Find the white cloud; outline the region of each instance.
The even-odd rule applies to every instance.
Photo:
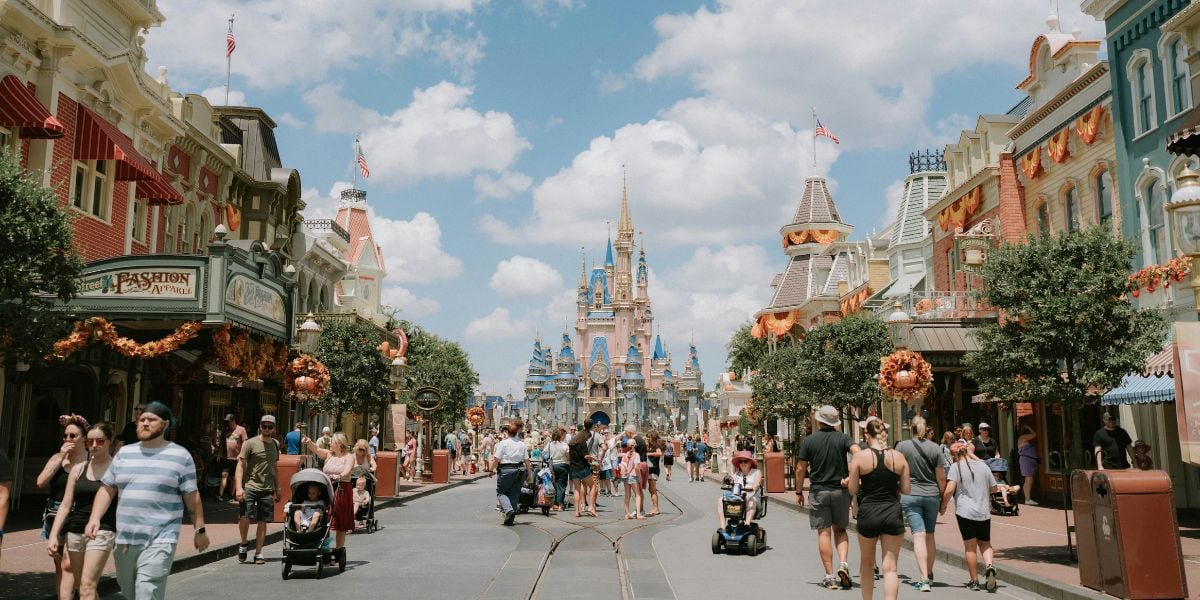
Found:
[[[483,55],[484,37],[474,29],[470,16],[488,0],[356,0],[352,2],[296,2],[288,0],[217,0],[200,3],[164,2],[159,5],[167,20],[147,37],[147,50],[153,64],[165,64],[192,86],[225,79],[224,35],[230,13],[237,13],[233,27],[238,44],[232,60],[232,72],[257,90],[322,81],[333,71],[383,64],[397,57],[430,55],[467,77]]]
[[[507,308],[498,307],[487,315],[473,320],[466,326],[464,333],[465,337],[485,341],[492,341],[506,339],[526,337],[532,333],[532,325],[529,321],[513,319]]]
[[[474,89],[444,81],[428,88],[414,90],[410,104],[386,116],[357,104],[341,95],[341,89],[335,84],[322,84],[305,93],[304,100],[314,110],[316,127],[324,131],[362,132],[362,147],[371,167],[373,181],[397,184],[410,184],[425,178],[442,178],[466,176],[478,171],[506,172],[519,155],[532,146],[517,131],[513,118],[508,113],[492,111],[482,112],[467,106]]]
[[[489,198],[500,199],[507,199],[518,193],[527,191],[532,186],[532,178],[522,173],[507,170],[495,175],[484,173],[477,175],[474,180],[474,187],[477,201]]]
[[[1035,35],[1045,30],[1046,3],[1042,0],[1014,0],[984,3],[943,0],[921,1],[919,9],[907,2],[831,2],[824,0],[720,0],[713,9],[705,5],[689,14],[660,15],[653,23],[661,42],[635,65],[635,74],[646,81],[682,75],[708,96],[733,103],[741,109],[770,119],[798,123],[811,123],[810,107],[815,106],[823,122],[851,147],[886,147],[905,143],[924,134],[924,122],[938,77],[987,62],[1024,66]],[[1085,38],[1103,39],[1104,25],[1080,13],[1077,3],[1063,3],[1062,25],[1065,31],[1078,24]],[[979,107],[983,112],[999,112],[1008,106]]]
[[[245,94],[242,90],[231,89],[229,93],[229,99],[228,104],[225,100],[225,90],[224,86],[218,86],[205,89],[201,94],[212,106],[247,106]]]
[[[782,260],[759,245],[725,244],[699,247],[684,263],[666,273],[661,280],[651,271],[650,292],[654,310],[665,338],[677,340],[689,339],[693,335],[698,344],[724,343],[731,332],[746,321],[769,300],[770,282]]]
[[[516,400],[524,397],[524,383],[527,373],[528,365],[527,361],[522,361],[511,368],[506,375],[496,376],[490,376],[481,372],[481,381],[478,389],[485,391],[489,395],[499,395],[503,396],[511,393]]]
[[[275,117],[275,119],[279,124],[291,127],[302,127],[306,124],[300,119],[290,112],[284,112]]]
[[[539,260],[523,256],[513,256],[511,259],[500,261],[490,280],[490,287],[504,296],[541,296],[563,287],[563,277],[556,269]]]
[[[524,5],[532,12],[536,15],[543,18],[552,17],[565,12],[581,8],[585,5],[584,0],[524,0]]]
[[[598,88],[601,93],[606,95],[615,93],[627,89],[629,82],[628,76],[620,74],[607,70],[602,71],[598,69],[593,69],[593,78],[596,79]]]
[[[440,305],[435,299],[427,297],[419,297],[406,288],[395,285],[385,285],[381,295],[381,303],[385,306],[389,306],[400,311],[400,316],[409,319],[427,316],[440,311]]]
[[[905,189],[904,180],[896,180],[889,184],[884,194],[885,209],[882,219],[877,225],[881,227],[886,227],[893,223],[898,215],[899,207],[904,195]]]

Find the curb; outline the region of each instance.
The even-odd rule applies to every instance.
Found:
[[[1001,565],[994,565],[999,579],[1017,587],[1054,600],[1100,600],[1111,597],[1080,587],[1041,577],[1023,570]],[[966,569],[966,562],[964,553],[940,547],[936,550],[936,559],[954,567]],[[801,507],[792,502],[780,501],[774,498],[770,504],[784,507],[795,512],[806,514],[810,512],[807,507]],[[913,546],[911,538],[906,534],[901,545],[906,549],[912,550]],[[709,473],[705,478],[719,484],[722,479]],[[857,532],[856,523],[852,521],[847,530]]]
[[[189,570],[237,555],[238,542],[218,547],[210,547],[207,551],[176,559],[172,565],[171,574]],[[484,476],[452,481],[435,488],[417,491],[405,496],[391,497],[376,502],[375,509],[380,510],[403,505],[407,502],[476,481]],[[101,577],[97,587],[98,596],[113,594],[120,591],[115,577],[108,575]],[[272,545],[282,541],[284,531],[280,530],[266,535],[264,547]],[[44,600],[54,600],[55,596],[46,596]]]

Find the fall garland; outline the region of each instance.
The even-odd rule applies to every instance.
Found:
[[[879,384],[884,394],[891,398],[909,403],[916,403],[923,399],[932,384],[932,374],[931,365],[918,353],[907,350],[899,350],[881,359],[881,366],[878,378]]]
[[[220,368],[228,374],[249,379],[258,379],[262,377],[275,377],[281,375],[287,366],[288,346],[265,337],[255,339],[243,328],[233,332],[231,324],[227,323],[213,334],[213,343]]]
[[[485,412],[483,408],[478,406],[473,406],[467,409],[466,414],[467,419],[472,425],[477,427],[483,424],[485,420]]]
[[[330,384],[330,375],[328,369],[316,358],[307,354],[302,354],[289,363],[284,375],[283,384],[285,392],[300,402],[318,399],[325,394]]]
[[[1182,255],[1172,259],[1161,265],[1152,265],[1144,268],[1130,275],[1126,284],[1126,289],[1135,297],[1140,296],[1140,292],[1143,288],[1149,293],[1154,293],[1158,287],[1169,288],[1172,282],[1181,282],[1191,274],[1191,259]]]
[[[102,317],[92,317],[75,323],[72,333],[53,344],[53,352],[49,358],[65,359],[76,351],[85,347],[94,340],[103,342],[124,356],[132,358],[157,359],[179,349],[182,345],[196,336],[201,328],[201,323],[192,321],[183,323],[171,334],[159,340],[147,342],[143,344],[132,339],[119,336],[115,326]]]

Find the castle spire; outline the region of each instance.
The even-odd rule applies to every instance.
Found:
[[[627,185],[627,173],[624,165],[622,165],[623,173],[623,186],[618,233],[627,233],[632,237],[633,229],[632,222],[629,211]]]
[[[587,278],[586,250],[581,246],[581,272],[579,282],[579,289],[585,289],[588,287]]]

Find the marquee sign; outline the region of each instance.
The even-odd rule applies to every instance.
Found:
[[[199,281],[199,270],[193,268],[140,267],[114,269],[90,273],[80,279],[78,296],[84,298],[137,298],[160,299],[192,299],[196,298]]]
[[[283,296],[275,290],[245,275],[237,274],[227,284],[225,299],[227,304],[241,308],[255,314],[279,323],[287,323],[287,313]]]

